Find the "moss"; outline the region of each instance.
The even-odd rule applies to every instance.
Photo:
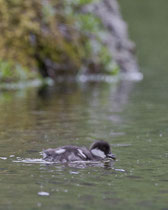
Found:
[[[0,60],[0,82],[16,82],[22,80],[22,81],[30,79],[30,80],[35,78],[39,76],[38,75],[37,72],[30,71],[30,70],[24,67],[19,64],[14,63],[16,62],[10,61],[6,61]]]
[[[99,67],[99,71],[103,73],[116,72],[116,67],[110,54],[107,46],[102,43],[101,36],[105,31],[101,22],[94,14],[82,12],[82,7],[95,1],[96,0],[78,0],[74,1],[70,0],[53,0],[49,1],[37,0],[21,1],[23,0],[0,0],[0,17],[1,21],[0,28],[1,33],[0,38],[0,81],[22,80],[37,76],[34,72],[40,70],[41,75],[46,76],[53,77],[60,73],[69,74],[76,74],[80,72],[83,66],[89,69],[91,63]]]

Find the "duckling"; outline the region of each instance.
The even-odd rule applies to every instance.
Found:
[[[98,140],[100,141],[95,141],[90,147],[88,150],[86,147],[81,147],[70,145],[60,147],[53,149],[49,149],[42,151],[43,159],[44,160],[52,162],[59,162],[64,163],[68,162],[81,161],[99,161],[109,159],[114,160],[116,159],[115,155],[111,153],[110,144],[102,140]]]

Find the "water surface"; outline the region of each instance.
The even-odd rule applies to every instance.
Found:
[[[128,81],[124,81],[119,84],[97,83],[92,83],[80,84],[74,83],[67,85],[62,84],[61,88],[55,87],[45,90],[31,89],[24,92],[12,92],[1,93],[0,114],[1,112],[0,125],[0,161],[1,165],[0,170],[0,183],[1,187],[0,196],[0,209],[6,209],[103,209],[101,208],[109,209],[113,208],[117,209],[130,208],[164,209],[167,205],[167,158],[168,154],[167,147],[167,127],[166,100],[160,96],[161,103],[155,100],[155,96],[160,94],[160,92],[148,90],[144,92],[145,81],[137,84]],[[117,160],[114,166],[110,169],[102,167],[71,167],[58,164],[52,165],[41,163],[34,163],[16,162],[19,160],[40,158],[39,152],[45,148],[54,147],[67,144],[72,144],[89,146],[95,139],[103,139],[107,141],[111,144],[113,152],[117,155]]]

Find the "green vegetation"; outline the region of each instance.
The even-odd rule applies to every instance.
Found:
[[[32,79],[38,76],[37,73],[29,70],[25,67],[21,66],[20,64],[16,64],[12,61],[7,60],[9,61],[0,60],[0,81],[5,82],[9,82],[13,81],[18,82],[16,81],[23,80]]]
[[[87,4],[93,3],[93,0],[80,0],[76,1],[68,0],[37,0],[35,1],[31,0],[27,1],[17,0],[0,0],[0,32],[0,81],[7,82],[36,78],[39,71],[43,77],[53,77],[53,78],[59,74],[76,74],[81,72],[83,68],[87,69],[87,72],[115,74],[118,72],[118,68],[114,63],[107,47],[101,42],[101,35],[106,32],[101,22],[96,16],[87,12],[82,12],[82,8]]]

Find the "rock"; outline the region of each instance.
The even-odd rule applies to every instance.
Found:
[[[102,40],[105,45],[108,46],[110,52],[111,52],[112,56],[121,69],[121,71],[125,73],[138,72],[138,66],[135,55],[135,44],[129,39],[128,34],[127,25],[122,18],[119,8],[119,6],[116,0],[101,0],[101,1],[88,5],[83,8],[83,11],[93,13],[98,17],[99,17],[102,23],[106,30],[107,31],[105,35],[101,37]]]

